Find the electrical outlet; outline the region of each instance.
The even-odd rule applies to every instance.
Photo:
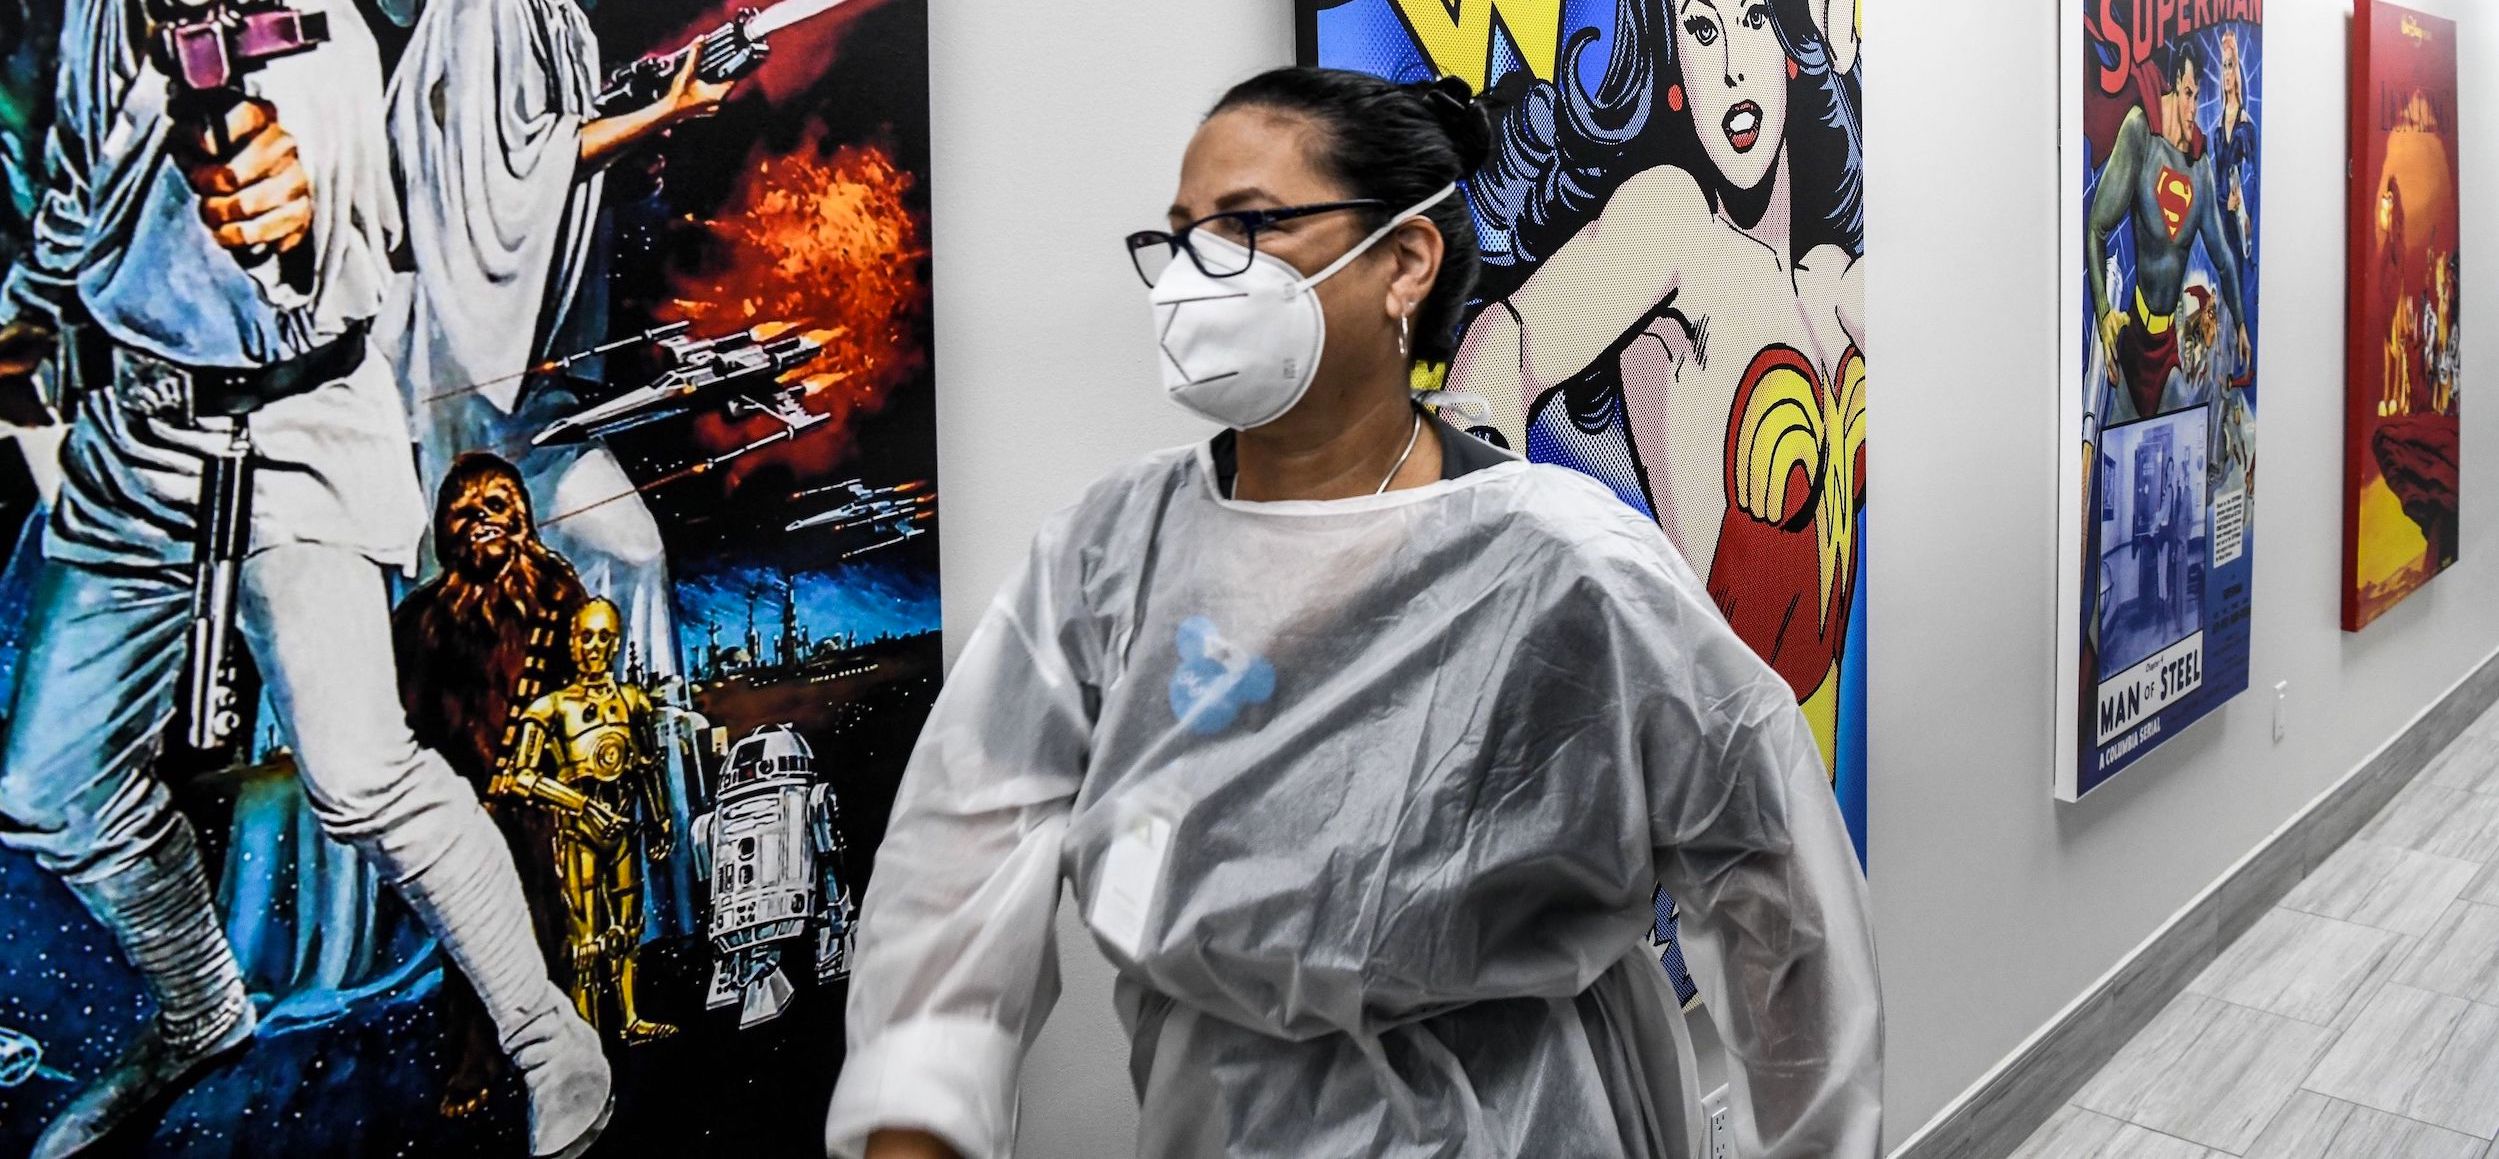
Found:
[[[2288,681],[2276,683],[2274,689],[2276,696],[2273,718],[2273,738],[2276,743],[2282,742],[2287,736],[2287,705]]]
[[[1708,1128],[1706,1159],[1734,1159],[1731,1112],[1728,1104],[1729,1088],[1722,1086],[1703,1098],[1703,1107]]]

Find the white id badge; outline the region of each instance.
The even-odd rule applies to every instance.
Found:
[[[1087,922],[1098,935],[1132,960],[1138,956],[1158,887],[1172,831],[1170,820],[1147,812],[1131,818],[1121,829],[1105,854]]]

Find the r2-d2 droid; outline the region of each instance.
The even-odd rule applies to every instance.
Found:
[[[817,783],[813,751],[793,726],[782,724],[759,728],[734,746],[724,767],[713,812],[695,820],[693,847],[705,855],[712,896],[707,931],[716,953],[705,1005],[713,1010],[739,1004],[741,1029],[774,1019],[788,1008],[796,990],[780,964],[785,943],[814,933],[814,968],[819,983],[847,977],[852,954],[854,907],[841,875],[842,840],[838,825],[838,804],[828,785]]]

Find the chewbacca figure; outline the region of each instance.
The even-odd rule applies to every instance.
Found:
[[[589,598],[571,566],[539,540],[523,479],[511,462],[481,451],[462,455],[452,463],[437,493],[432,545],[441,573],[402,601],[392,617],[400,696],[418,742],[438,751],[477,791],[511,846],[542,952],[558,986],[570,985],[563,939],[566,917],[554,852],[553,824],[545,812],[485,797],[499,759],[518,735],[517,709],[576,679],[568,647],[569,625]],[[447,1116],[465,1116],[483,1107],[500,1052],[484,1010],[456,973],[446,972],[446,1020],[456,1057],[442,1109]]]

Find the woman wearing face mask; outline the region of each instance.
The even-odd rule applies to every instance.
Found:
[[[1751,1156],[1872,1156],[1879,1144],[1880,1015],[1863,885],[1810,735],[1784,683],[1731,632],[1656,526],[1577,473],[1514,462],[1416,410],[1407,386],[1412,359],[1443,357],[1477,259],[1456,180],[1489,150],[1487,118],[1456,88],[1399,88],[1364,75],[1291,68],[1246,81],[1218,104],[1188,147],[1169,227],[1128,241],[1150,292],[1166,390],[1227,433],[1116,472],[1050,523],[967,647],[913,755],[867,897],[848,1016],[850,1053],[830,1110],[827,1145],[837,1155],[990,1157],[1012,1148],[1019,1058],[1056,996],[1053,914],[1064,874],[1096,942],[1117,967],[1145,1156],[1682,1156],[1699,1144],[1690,1039],[1665,977],[1642,948],[1654,881],[1683,899],[1689,957],[1731,1052],[1739,1148]]]

